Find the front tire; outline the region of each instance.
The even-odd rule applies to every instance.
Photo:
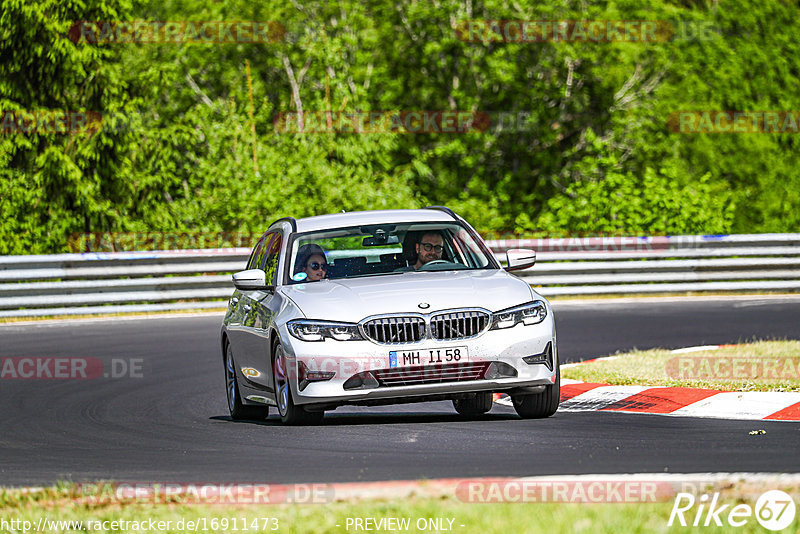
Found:
[[[252,406],[243,404],[241,400],[235,363],[230,343],[228,342],[226,346],[225,374],[226,382],[226,393],[230,415],[233,420],[260,420],[264,419],[268,416],[269,410],[269,406]]]
[[[516,395],[512,396],[513,405],[518,415],[524,419],[528,419],[545,418],[553,415],[557,410],[560,400],[560,364],[557,363],[556,374],[556,380],[554,384],[545,387],[545,391],[536,394]]]
[[[302,406],[294,404],[289,380],[288,365],[284,350],[280,342],[277,342],[273,349],[274,358],[273,362],[273,373],[276,402],[282,423],[287,425],[314,424],[321,422],[324,416],[324,411],[307,412]]]
[[[456,411],[461,415],[469,417],[476,417],[484,414],[491,410],[493,400],[493,396],[492,392],[480,392],[469,395],[467,398],[457,399],[453,399],[453,405]]]

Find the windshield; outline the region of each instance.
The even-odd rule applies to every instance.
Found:
[[[409,223],[385,224],[340,228],[297,235],[292,244],[287,283],[305,283],[322,280],[371,276],[420,271],[439,271],[489,269],[498,268],[490,252],[482,242],[478,242],[464,226],[457,222],[449,223]]]

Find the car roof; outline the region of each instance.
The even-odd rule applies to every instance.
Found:
[[[359,211],[324,215],[309,217],[296,220],[298,233],[336,228],[373,224],[417,222],[452,222],[456,220],[449,213],[436,209],[395,209],[388,210]]]

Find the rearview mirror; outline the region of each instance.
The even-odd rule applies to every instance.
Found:
[[[379,246],[388,245],[399,244],[400,241],[398,236],[394,235],[377,234],[376,236],[372,237],[365,237],[362,241],[362,246],[368,247],[371,246]]]
[[[505,268],[506,271],[513,271],[525,269],[534,265],[536,260],[536,253],[534,250],[526,249],[509,249],[506,253],[507,266]]]
[[[237,289],[244,290],[262,290],[267,289],[266,278],[266,273],[261,269],[250,269],[234,273],[232,277],[234,285]]]

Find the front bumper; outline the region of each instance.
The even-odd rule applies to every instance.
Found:
[[[473,339],[438,341],[429,339],[407,344],[378,344],[371,341],[337,341],[328,339],[320,342],[305,342],[291,336],[284,325],[280,330],[289,369],[293,398],[296,404],[336,405],[395,399],[400,402],[418,397],[443,396],[482,391],[505,391],[553,384],[556,378],[557,352],[553,316],[549,314],[543,322],[535,325],[519,324],[511,328],[487,331]],[[360,389],[352,389],[352,379],[346,388],[345,383],[355,375],[374,370],[399,371],[399,367],[391,367],[390,351],[424,351],[450,347],[467,347],[471,362],[481,363],[502,362],[501,368],[507,371],[509,365],[516,372],[516,376],[449,381],[442,379],[433,368],[428,376],[435,378],[434,383],[422,383],[411,385],[373,385]],[[335,373],[329,380],[300,383],[306,370]],[[553,363],[526,363],[522,358],[544,354],[549,345]]]

